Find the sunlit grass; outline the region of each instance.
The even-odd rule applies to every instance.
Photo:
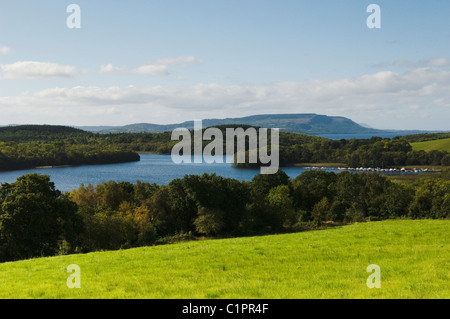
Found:
[[[448,139],[441,139],[422,142],[411,143],[412,146],[415,151],[423,150],[428,152],[434,150],[445,151],[450,152],[450,138],[446,138]]]
[[[126,250],[44,258],[0,264],[0,298],[183,298],[380,298],[450,298],[450,220],[397,220],[356,224],[324,230],[290,234],[215,240],[208,240]],[[366,284],[367,276],[366,267],[374,263],[381,267],[381,289],[369,289]],[[65,283],[70,274],[65,271],[69,264],[78,264],[81,269],[81,288],[69,289]]]

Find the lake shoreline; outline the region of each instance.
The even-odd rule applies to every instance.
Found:
[[[378,168],[352,168],[343,163],[295,163],[281,166],[279,168],[284,168],[299,167],[307,169],[317,169],[326,170],[333,169],[357,171],[380,172],[382,171],[397,172],[401,173],[402,168],[407,171],[412,170],[416,170],[423,173],[430,172],[439,172],[449,167],[447,166],[432,166],[428,165],[418,166],[407,165],[401,168],[386,168],[382,169]],[[23,170],[46,169],[51,169],[89,166],[110,165],[138,162],[142,159],[139,160],[116,162],[77,164],[55,165],[46,165],[12,169],[0,169],[0,172],[10,172]],[[164,154],[153,152],[140,152],[137,154],[144,154],[166,156],[170,156],[170,154]],[[241,169],[246,169],[257,170],[260,168],[248,167],[238,167],[233,165],[234,168]]]
[[[108,165],[112,165],[128,163],[138,162],[141,160],[139,159],[140,160],[127,161],[113,162],[97,163],[75,164],[57,165],[51,166],[53,165],[35,166],[22,168],[4,169],[0,169],[0,173],[7,172],[11,172],[25,170],[46,169],[68,168],[73,167],[93,166]]]
[[[174,179],[182,178],[186,175],[190,175],[215,174],[223,177],[244,181],[250,181],[257,175],[261,173],[259,168],[251,168],[237,169],[232,163],[194,163],[183,165],[174,163],[170,155],[153,154],[139,153],[140,157],[139,161],[121,163],[117,163],[82,165],[67,165],[55,167],[37,168],[2,171],[0,173],[0,183],[13,183],[21,176],[35,173],[40,174],[49,175],[56,188],[64,192],[69,192],[74,189],[78,189],[81,184],[88,185],[97,185],[108,181],[136,183],[137,181],[155,183],[159,185],[167,185]],[[280,168],[292,179],[311,169],[306,166],[291,166],[293,165]],[[333,164],[331,163],[320,163],[316,166],[326,171],[340,173],[338,165],[324,167],[323,164]],[[426,175],[425,173],[417,174],[404,174],[397,172],[396,174],[392,173],[386,173],[385,176],[418,176]]]

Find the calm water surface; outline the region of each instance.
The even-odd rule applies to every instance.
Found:
[[[170,155],[140,154],[141,160],[137,162],[119,164],[79,166],[75,167],[47,168],[34,169],[6,172],[0,172],[0,183],[8,182],[9,183],[15,182],[18,177],[30,173],[37,173],[51,176],[51,181],[55,183],[57,189],[65,192],[79,187],[82,183],[86,185],[91,184],[96,185],[111,180],[118,182],[123,181],[134,183],[139,180],[145,182],[155,183],[161,185],[167,185],[171,180],[184,177],[186,175],[200,175],[204,173],[215,173],[220,176],[242,180],[250,180],[261,171],[258,170],[242,169],[238,169],[227,163],[222,164],[218,163],[209,164],[205,163],[197,164],[177,164],[173,163]],[[294,178],[306,170],[301,167],[282,168],[292,178]]]

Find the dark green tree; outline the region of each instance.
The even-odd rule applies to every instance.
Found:
[[[77,214],[77,205],[55,188],[54,183],[50,181],[49,175],[30,174],[19,177],[15,183],[0,185],[0,260],[4,261],[30,258],[34,257],[54,255],[58,252],[60,244],[64,241],[73,246],[77,244],[77,238],[82,226],[81,220]]]

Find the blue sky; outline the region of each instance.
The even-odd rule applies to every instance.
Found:
[[[0,125],[26,123],[76,125],[122,125],[134,123],[171,123],[204,118],[219,118],[271,113],[314,113],[343,116],[376,128],[450,130],[450,2],[393,0],[386,1],[282,0],[208,0],[54,1],[1,0],[0,6]],[[67,6],[73,3],[81,7],[81,29],[69,29],[66,24]],[[373,2],[381,7],[381,29],[368,29],[366,7]]]

